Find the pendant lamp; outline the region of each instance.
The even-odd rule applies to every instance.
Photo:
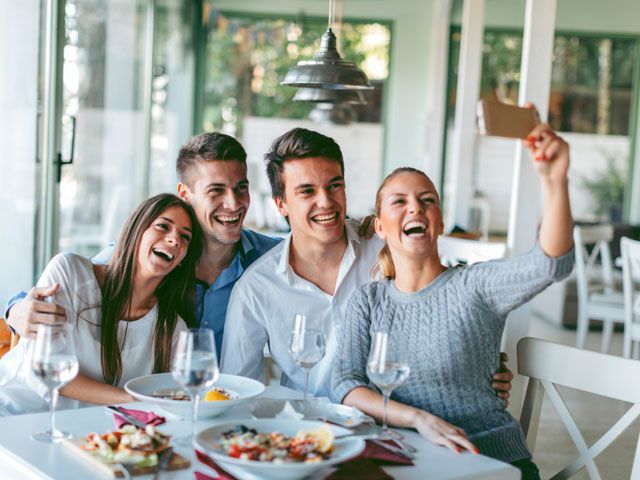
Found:
[[[334,13],[333,0],[330,0],[329,11],[328,30],[322,35],[320,48],[313,59],[299,61],[296,66],[289,70],[281,84],[287,86],[302,88],[332,89],[339,90],[345,89],[360,90],[373,89],[365,73],[352,62],[342,59],[337,49],[336,37],[332,30]]]
[[[316,107],[310,112],[309,117],[312,120],[319,123],[326,123],[344,125],[348,124],[355,120],[356,115],[350,105],[346,104],[322,103],[318,103]]]
[[[363,105],[367,104],[361,91],[355,90],[331,90],[316,88],[299,88],[293,98],[293,101],[301,101],[321,103],[345,104],[356,105]]]

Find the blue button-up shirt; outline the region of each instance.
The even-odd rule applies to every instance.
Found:
[[[205,282],[197,281],[196,288],[196,296],[197,300],[196,309],[197,318],[201,327],[211,328],[214,332],[217,352],[221,352],[222,343],[226,313],[231,292],[236,282],[248,266],[281,241],[282,238],[269,237],[247,229],[243,229],[241,234],[240,247],[229,266],[223,270],[213,284],[209,286]]]
[[[240,243],[237,252],[229,266],[223,270],[213,284],[209,286],[204,282],[197,281],[196,288],[196,315],[200,326],[212,329],[215,335],[216,347],[218,355],[221,351],[225,318],[230,295],[235,283],[249,265],[281,241],[282,239],[267,236],[248,229],[242,229]],[[92,261],[98,264],[107,263],[112,255],[114,244],[111,244],[95,256]],[[5,311],[5,317],[13,305],[26,296],[26,292],[20,292],[8,301]]]

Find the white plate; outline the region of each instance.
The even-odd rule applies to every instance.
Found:
[[[124,387],[126,391],[140,401],[145,401],[157,405],[166,410],[188,418],[191,414],[191,401],[166,399],[152,396],[154,392],[165,389],[182,390],[182,387],[177,384],[170,373],[163,373],[134,378],[126,383]],[[261,382],[248,378],[234,375],[220,374],[213,387],[221,387],[237,394],[239,398],[222,401],[206,402],[201,399],[198,409],[198,419],[214,417],[263,393],[265,387]]]
[[[330,458],[316,463],[278,463],[243,460],[231,457],[213,448],[222,434],[233,429],[238,425],[243,425],[262,433],[279,432],[288,436],[295,436],[296,432],[314,430],[325,424],[320,422],[293,420],[266,419],[256,420],[238,420],[206,429],[198,433],[194,441],[194,446],[208,455],[225,470],[239,478],[245,479],[249,478],[264,479],[293,480],[311,476],[325,468],[346,461],[359,455],[365,449],[365,443],[362,439],[349,437],[337,439],[334,445],[334,450]],[[336,437],[348,434],[348,430],[337,426],[329,425]]]
[[[331,403],[327,398],[312,398],[307,401],[299,400],[290,400],[271,398],[259,398],[253,405],[251,412],[254,418],[287,418],[281,413],[287,401],[298,415],[303,415],[296,417],[288,417],[293,419],[297,418],[302,419],[303,416],[310,420],[323,420],[349,428],[353,428],[363,423],[376,423],[373,419],[354,407],[344,405]]]

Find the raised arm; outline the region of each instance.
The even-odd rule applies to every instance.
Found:
[[[567,142],[557,135],[548,124],[539,124],[530,134],[528,139],[524,142],[531,152],[534,164],[540,176],[544,194],[544,203],[542,220],[539,235],[540,246],[546,254],[552,257],[559,257],[569,251],[573,244],[573,223],[570,206],[568,188],[569,148]]]

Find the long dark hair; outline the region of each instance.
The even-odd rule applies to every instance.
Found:
[[[157,303],[157,318],[154,338],[153,365],[153,372],[168,371],[171,354],[172,339],[179,314],[191,328],[195,325],[195,269],[202,250],[202,239],[199,225],[192,208],[177,196],[170,194],[159,194],[141,203],[129,217],[123,227],[113,254],[106,269],[106,274],[101,290],[102,295],[101,310],[101,359],[103,375],[106,383],[117,386],[122,372],[122,363],[120,347],[118,343],[118,321],[130,315],[133,292],[133,282],[138,254],[138,248],[143,234],[161,213],[171,207],[177,206],[185,210],[191,221],[192,236],[184,259],[160,283],[155,292]]]

